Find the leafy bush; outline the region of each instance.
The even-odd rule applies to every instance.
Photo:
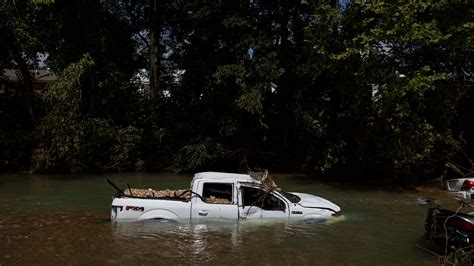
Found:
[[[132,126],[121,128],[116,127],[110,119],[98,118],[84,118],[80,113],[81,97],[81,78],[94,64],[91,58],[86,55],[78,63],[72,64],[64,71],[57,83],[45,92],[45,101],[50,105],[50,110],[36,130],[39,146],[36,160],[46,160],[46,163],[34,164],[44,166],[45,169],[34,169],[38,171],[63,170],[61,171],[99,171],[122,170],[130,168],[134,160],[138,158],[138,147],[141,141],[142,131]]]
[[[221,144],[213,142],[212,140],[208,138],[200,143],[194,144],[186,145],[182,147],[179,153],[176,157],[175,162],[178,171],[192,171],[205,169],[211,167],[218,161],[224,158],[228,153],[228,152]]]

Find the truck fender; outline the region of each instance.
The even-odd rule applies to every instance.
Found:
[[[178,219],[178,216],[174,213],[170,211],[161,209],[153,209],[142,214],[139,218],[140,219]]]

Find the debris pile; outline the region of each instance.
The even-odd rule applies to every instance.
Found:
[[[188,190],[184,189],[172,190],[168,189],[164,190],[154,190],[150,188],[146,189],[138,189],[134,188],[128,189],[128,188],[124,190],[124,196],[129,196],[147,198],[177,198],[181,199],[190,200],[191,198],[191,192]]]
[[[256,172],[250,171],[249,170],[249,175],[254,179],[260,181],[264,188],[268,191],[272,191],[274,190],[281,191],[281,188],[279,188],[270,176],[267,169],[263,171]]]
[[[208,197],[204,199],[206,203],[221,204],[231,204],[231,201],[227,200],[229,199],[220,198],[213,196],[209,196],[211,197]]]

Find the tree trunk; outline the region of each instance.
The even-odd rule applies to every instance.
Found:
[[[155,98],[159,89],[161,72],[160,71],[160,53],[161,29],[161,17],[158,13],[158,1],[152,0],[150,2],[151,17],[150,34],[150,43],[149,48],[150,50],[149,54],[150,66],[150,94],[151,98]]]
[[[17,39],[14,34],[9,37],[13,39],[9,46],[13,59],[16,63],[19,69],[21,74],[21,81],[22,85],[20,86],[21,90],[20,94],[22,95],[24,108],[30,119],[33,127],[35,127],[37,123],[34,108],[34,104],[33,79],[30,74],[28,68],[27,62],[22,55],[21,46],[17,43]],[[9,0],[4,2],[8,8],[7,11],[8,12],[16,13],[16,6],[15,1]],[[17,76],[19,82],[20,81],[20,77]]]
[[[13,49],[12,54],[14,59],[17,64],[21,74],[21,83],[22,81],[21,90],[21,95],[23,99],[24,107],[30,118],[33,127],[35,127],[37,123],[35,114],[33,100],[34,102],[33,80],[29,71],[27,65],[25,61],[21,56],[19,52]]]
[[[277,89],[277,93],[280,99],[280,106],[282,109],[284,114],[288,114],[288,100],[290,96],[289,83],[290,64],[288,55],[289,51],[288,43],[289,31],[288,26],[290,13],[288,0],[284,0],[282,3],[282,13],[280,19],[280,41],[279,58],[281,66],[285,69],[284,73],[280,76]],[[288,143],[288,129],[291,125],[290,119],[288,115],[284,115],[283,120],[285,121],[282,126],[283,126],[283,147],[287,149]]]
[[[158,90],[159,90],[159,78],[160,80],[159,63],[158,48],[156,34],[157,33],[152,30],[150,33],[150,87],[150,94],[152,98],[155,98]]]

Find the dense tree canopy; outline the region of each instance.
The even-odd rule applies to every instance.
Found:
[[[359,177],[398,177],[407,175],[433,179],[441,174],[444,163],[449,161],[471,168],[470,158],[474,147],[473,104],[473,48],[474,8],[466,1],[348,1],[341,5],[336,1],[249,0],[243,1],[181,1],[127,0],[109,1],[79,0],[55,1],[0,1],[0,67],[19,69],[21,89],[5,90],[0,95],[0,169],[33,169],[37,171],[105,171],[137,168],[184,171],[211,169],[242,170],[253,167]],[[41,93],[33,93],[28,69],[50,67],[60,78]],[[38,63],[41,55],[49,56],[44,64]],[[3,87],[7,88],[6,79],[2,79]]]

